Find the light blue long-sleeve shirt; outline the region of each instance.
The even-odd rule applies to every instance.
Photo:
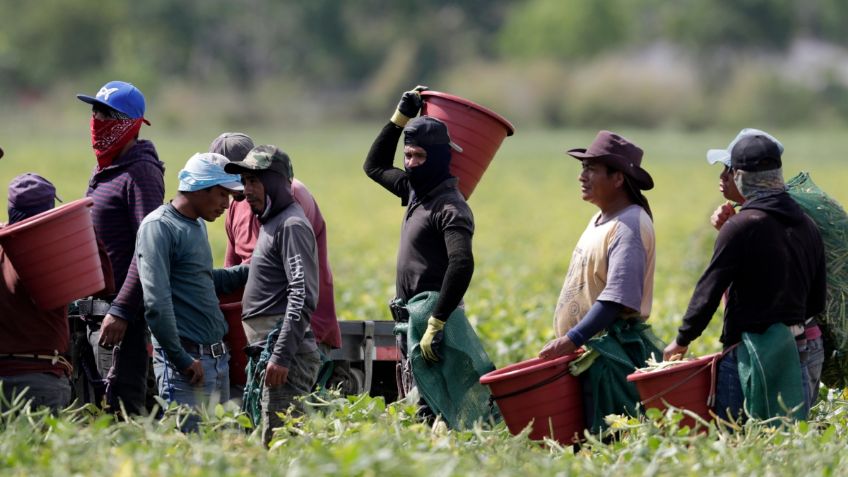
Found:
[[[213,261],[205,224],[202,219],[192,220],[182,215],[170,204],[165,204],[151,213],[142,221],[137,234],[136,249],[138,268],[142,285],[146,320],[157,345],[164,349],[167,357],[181,370],[191,365],[193,358],[181,346],[180,337],[198,344],[208,345],[220,342],[227,331],[227,323],[220,309],[216,293],[229,293],[244,285],[247,279],[248,267],[243,265],[224,269],[213,269]]]

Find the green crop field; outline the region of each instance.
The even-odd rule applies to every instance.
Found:
[[[425,475],[558,475],[581,474],[710,475],[715,474],[842,475],[848,409],[840,392],[824,393],[825,400],[814,409],[811,421],[777,429],[753,422],[736,432],[712,428],[707,434],[691,435],[675,428],[674,420],[655,415],[646,420],[622,420],[616,425],[625,431],[609,443],[590,440],[579,452],[530,442],[523,437],[511,437],[503,426],[463,432],[433,430],[413,420],[409,406],[383,404],[380,399],[342,398],[317,404],[315,414],[291,426],[267,453],[256,438],[239,430],[237,413],[228,407],[211,410],[200,433],[185,436],[175,430],[175,410],[160,421],[152,418],[110,424],[111,417],[80,411],[55,417],[9,413],[0,416],[0,475]],[[470,200],[477,226],[474,238],[475,274],[466,297],[467,312],[495,364],[499,367],[534,356],[552,335],[552,313],[573,247],[595,208],[581,201],[577,181],[579,162],[564,154],[565,149],[588,146],[596,131],[524,131],[519,127],[516,135],[507,139]],[[335,127],[324,130],[247,130],[258,143],[275,143],[291,155],[296,176],[313,191],[327,222],[338,312],[342,319],[390,319],[385,304],[393,296],[395,257],[402,213],[401,203],[363,175],[361,164],[380,123],[364,127]],[[720,166],[709,166],[703,157],[708,147],[725,147],[737,131],[694,132],[618,130],[645,149],[644,167],[653,175],[657,187],[646,194],[654,211],[657,254],[653,309],[650,321],[661,340],[672,340],[697,278],[707,262],[716,233],[707,220],[721,200],[717,188]],[[1,144],[7,156],[0,160],[0,182],[5,186],[14,175],[31,170],[50,178],[66,201],[82,197],[93,163],[84,118],[76,129],[58,126],[55,133],[42,129],[37,134],[20,124],[9,124]],[[770,130],[785,144],[784,173],[787,179],[805,169],[822,188],[843,204],[848,204],[848,169],[844,166],[848,140],[843,131]],[[155,123],[141,135],[153,139],[166,165],[167,197],[174,195],[177,172],[193,152],[205,150],[219,131],[170,132]],[[703,337],[690,349],[696,356],[719,350],[720,317],[716,317]],[[223,218],[209,227],[216,264],[222,264],[224,247]]]

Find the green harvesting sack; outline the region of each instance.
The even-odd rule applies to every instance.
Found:
[[[500,419],[497,409],[491,404],[489,388],[479,383],[481,376],[495,369],[476,334],[461,309],[454,310],[447,321],[444,330],[444,339],[441,344],[441,360],[434,363],[425,360],[421,351],[419,342],[427,327],[427,322],[439,298],[439,292],[423,292],[410,299],[406,306],[409,313],[409,325],[406,331],[410,362],[418,389],[424,400],[437,415],[441,415],[447,424],[453,429],[468,429],[477,421],[494,422]]]
[[[789,193],[819,228],[824,244],[827,274],[827,295],[825,312],[816,317],[822,330],[825,348],[825,361],[822,371],[821,380],[827,387],[838,388],[848,387],[848,308],[845,303],[848,296],[848,216],[842,206],[822,191],[812,180],[808,172],[802,172],[788,182]]]

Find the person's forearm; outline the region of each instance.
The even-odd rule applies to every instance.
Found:
[[[213,270],[213,278],[216,294],[229,294],[243,287],[247,280],[249,268],[248,263],[235,266]]]
[[[284,227],[281,242],[286,245],[281,252],[288,284],[286,292],[287,301],[284,322],[272,353],[271,361],[281,366],[288,367],[301,346],[312,315],[317,305],[318,293],[318,268],[316,244],[313,232],[306,224],[294,224]]]
[[[396,152],[398,142],[403,129],[389,121],[382,129],[372,145],[364,163],[363,168],[367,176],[397,196],[406,199],[406,174],[403,170],[393,167],[394,156]]]
[[[474,269],[471,234],[464,230],[453,230],[446,233],[445,239],[448,256],[448,265],[440,291],[440,295],[433,312],[432,316],[442,321],[446,321],[462,300],[472,278]]]
[[[620,317],[623,305],[609,301],[596,301],[587,313],[575,327],[571,329],[566,333],[568,337],[576,347],[580,347],[587,341],[602,331],[608,328],[616,319]]]
[[[126,320],[135,320],[142,308],[142,286],[138,275],[137,262],[137,258],[135,253],[128,269],[127,275],[117,296],[112,303],[108,313]]]

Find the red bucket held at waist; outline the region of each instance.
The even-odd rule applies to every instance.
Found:
[[[503,117],[488,109],[464,98],[436,91],[421,91],[423,101],[422,114],[432,116],[446,123],[451,139],[463,149],[462,153],[453,151],[450,168],[452,174],[459,179],[459,189],[465,198],[469,198],[479,182],[505,137],[514,135],[514,126]]]
[[[93,204],[92,198],[83,198],[44,212],[12,225],[0,228],[0,243],[33,300],[41,310],[51,310],[67,306],[69,302],[102,291],[105,285],[90,209]]]
[[[712,407],[712,400],[715,393],[715,381],[717,366],[721,353],[717,353],[681,363],[671,367],[654,371],[633,373],[626,377],[628,381],[634,383],[639,393],[642,406],[646,409],[653,408],[664,410],[671,406],[693,412],[708,422],[713,420],[710,411]],[[686,417],[680,424],[695,427],[696,421],[690,417]]]
[[[490,372],[480,378],[480,384],[488,385],[511,434],[518,434],[532,422],[531,439],[539,440],[547,436],[567,446],[579,441],[585,427],[582,392],[579,380],[569,372],[568,364],[580,355],[573,354],[550,360],[534,358]]]

